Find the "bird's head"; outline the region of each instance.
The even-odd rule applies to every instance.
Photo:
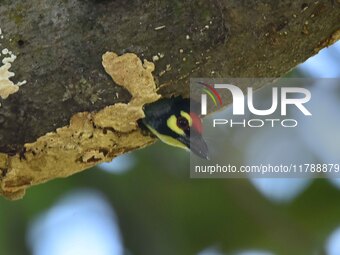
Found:
[[[147,128],[162,141],[169,145],[190,150],[197,155],[208,160],[208,148],[202,136],[202,123],[196,107],[190,107],[190,100],[182,97],[174,97],[170,98],[162,99],[154,103],[144,106],[145,117],[142,121]]]

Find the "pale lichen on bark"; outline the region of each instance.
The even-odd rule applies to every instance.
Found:
[[[14,76],[15,76],[15,73],[10,71],[12,64],[15,60],[17,58],[15,54],[11,51],[6,48],[0,48],[1,63],[0,64],[0,97],[3,99],[7,99],[10,95],[15,93],[18,92],[20,86],[26,83],[26,81],[19,82],[15,83],[10,79]],[[4,38],[1,27],[0,29],[0,45],[1,47],[1,42]]]
[[[25,151],[12,156],[5,154],[0,154],[0,192],[5,196],[11,199],[21,198],[24,194],[27,187],[59,177],[65,177],[95,165],[101,162],[109,161],[116,156],[134,149],[143,147],[155,140],[148,136],[144,136],[138,128],[137,121],[144,117],[143,105],[156,101],[160,97],[156,92],[156,87],[152,74],[154,64],[144,60],[144,65],[135,54],[128,53],[121,56],[108,52],[103,55],[103,65],[106,71],[118,85],[125,87],[132,95],[131,101],[126,104],[120,103],[106,107],[98,112],[84,112],[76,114],[72,117],[69,125],[58,129],[39,138],[36,142],[25,144]]]
[[[13,83],[13,82],[9,79],[15,75],[11,72],[9,70],[11,66],[9,63],[3,64],[5,65],[0,66],[0,97],[4,99],[7,99],[9,95],[10,95],[17,92],[19,90],[19,86]]]

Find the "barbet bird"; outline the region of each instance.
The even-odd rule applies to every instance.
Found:
[[[201,119],[199,113],[199,108],[197,103],[191,102],[191,108],[190,105],[190,99],[179,97],[165,98],[153,103],[145,105],[144,108],[145,117],[142,121],[143,125],[162,141],[169,145],[181,148],[191,151],[200,157],[205,159],[209,159],[207,145],[202,136],[202,131],[203,131]]]

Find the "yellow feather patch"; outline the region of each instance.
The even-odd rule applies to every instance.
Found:
[[[147,126],[153,134],[157,136],[160,140],[167,144],[171,146],[173,146],[188,150],[188,148],[183,144],[179,141],[174,138],[171,137],[166,135],[163,135],[158,132],[154,129],[148,125]]]
[[[180,112],[180,113],[182,117],[186,118],[188,120],[189,126],[192,126],[192,120],[191,116],[187,113],[183,111]]]
[[[173,115],[167,120],[167,124],[170,129],[176,133],[183,136],[184,134],[185,136],[185,132],[177,126],[177,119],[175,115]]]

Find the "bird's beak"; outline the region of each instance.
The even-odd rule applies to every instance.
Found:
[[[191,138],[185,137],[183,137],[179,138],[181,142],[187,146],[193,153],[202,158],[207,160],[211,159],[209,157],[208,147],[206,143],[201,135],[195,132],[191,132],[190,137]]]

